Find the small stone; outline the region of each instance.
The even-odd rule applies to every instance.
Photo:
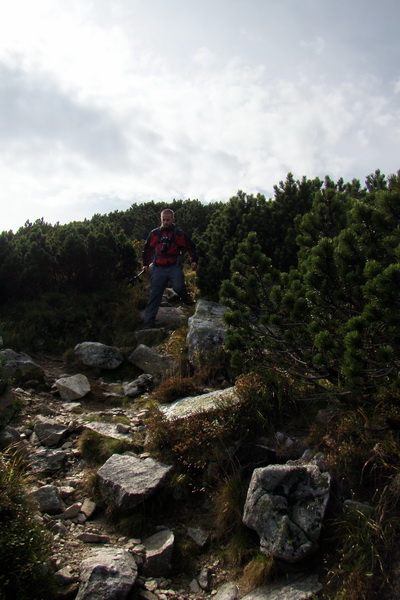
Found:
[[[77,502],[68,507],[64,512],[62,516],[65,519],[71,519],[76,517],[79,513],[81,509],[82,504],[79,502]]]

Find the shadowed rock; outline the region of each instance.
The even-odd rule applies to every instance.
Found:
[[[199,300],[196,306],[196,310],[194,315],[188,319],[188,333],[187,337],[188,355],[189,362],[196,366],[200,366],[206,362],[209,362],[213,355],[217,356],[222,350],[225,342],[227,326],[223,321],[223,314],[227,311],[227,307],[214,302],[203,300]]]
[[[5,362],[3,370],[4,378],[12,377],[19,381],[26,381],[30,379],[36,379],[43,380],[45,374],[43,369],[33,361],[31,357],[24,353],[17,353],[11,349],[5,349],[0,352],[0,359],[3,359]]]
[[[75,346],[74,352],[86,366],[96,367],[100,368],[113,370],[120,366],[124,360],[122,353],[119,349],[97,342],[84,342]]]

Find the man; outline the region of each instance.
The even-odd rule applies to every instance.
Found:
[[[198,260],[195,247],[189,236],[175,226],[174,211],[165,208],[161,213],[161,227],[152,230],[146,241],[142,255],[143,265],[143,270],[147,271],[153,259],[153,266],[151,278],[151,292],[144,313],[144,320],[147,327],[155,327],[155,319],[167,284],[171,280],[172,287],[185,303],[189,304],[193,303],[185,285],[182,263],[182,255],[184,251],[188,252],[190,257],[192,270],[196,272]]]

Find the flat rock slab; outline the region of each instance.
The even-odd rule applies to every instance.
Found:
[[[132,437],[130,433],[122,433],[118,431],[116,423],[112,424],[99,421],[91,421],[83,424],[83,428],[86,430],[90,430],[103,436],[108,438],[121,440],[132,441]]]
[[[307,600],[313,598],[321,591],[322,587],[316,575],[307,575],[305,576],[300,576],[289,582],[286,580],[265,586],[254,591],[242,598],[242,600]]]
[[[236,404],[239,400],[235,387],[233,386],[224,390],[218,390],[197,396],[187,397],[179,400],[169,405],[161,405],[160,409],[166,418],[169,420],[186,417],[195,414],[203,412],[208,412],[217,409],[223,404],[227,403]]]

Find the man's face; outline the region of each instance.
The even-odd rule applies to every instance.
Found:
[[[162,227],[166,227],[167,228],[171,226],[174,222],[174,219],[172,215],[168,213],[161,213],[161,223]]]

